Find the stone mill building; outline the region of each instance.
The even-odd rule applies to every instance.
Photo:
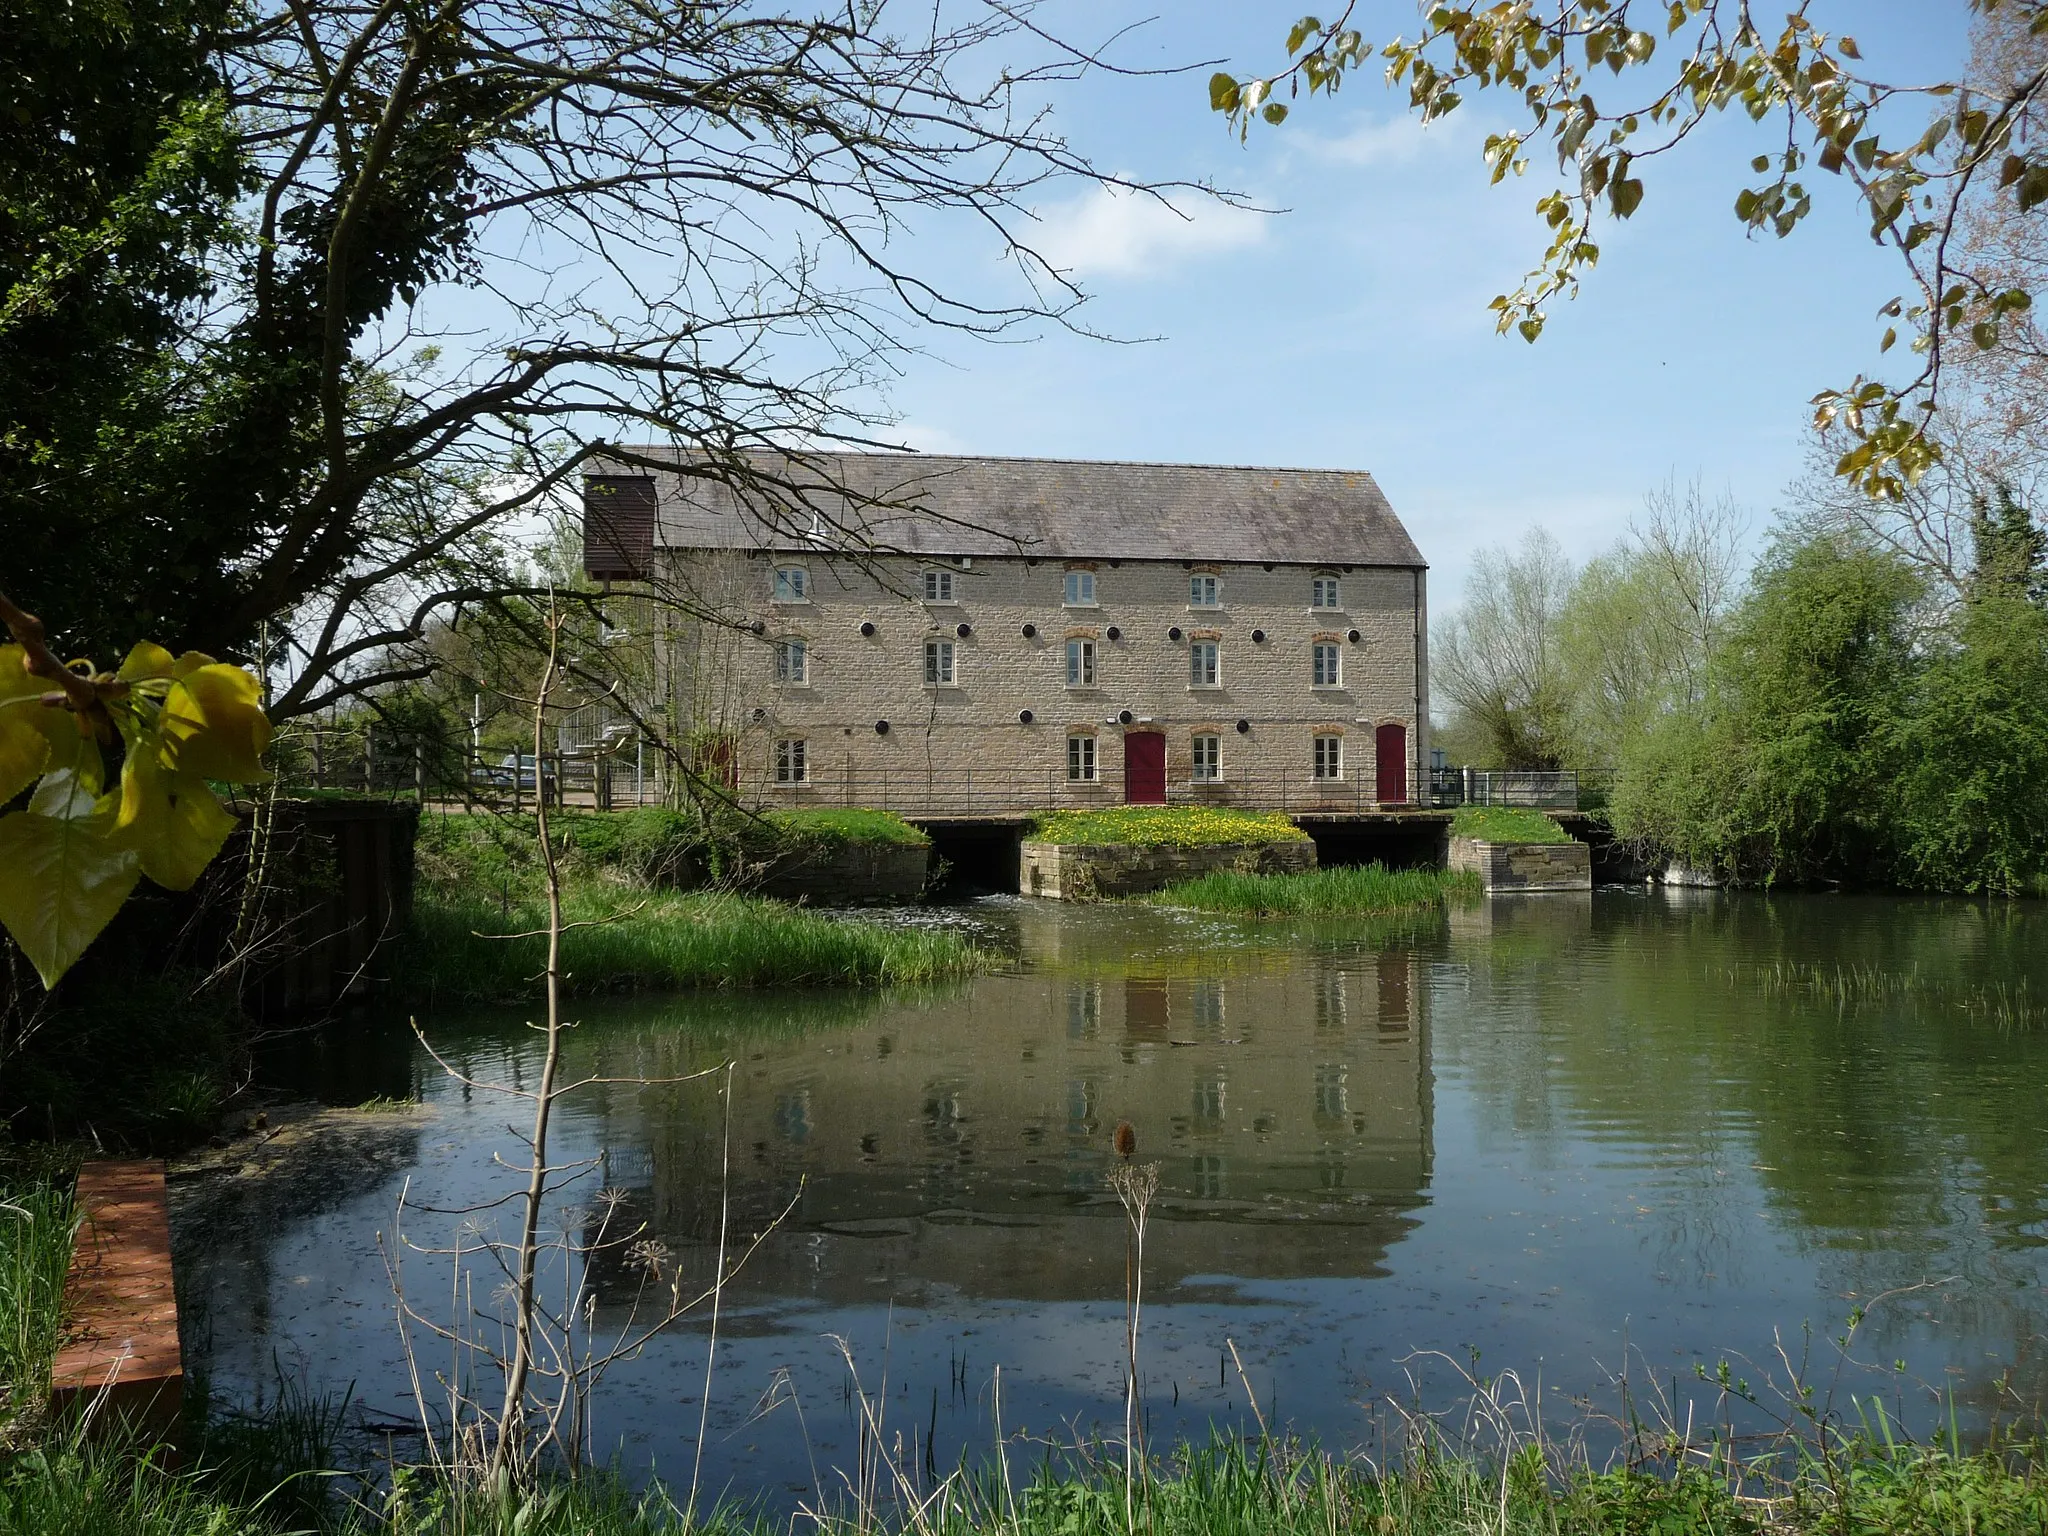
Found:
[[[646,448],[594,465],[585,482],[585,565],[590,576],[669,599],[646,607],[652,686],[700,764],[756,804],[873,806],[931,818],[1130,803],[1212,803],[1313,815],[1371,812],[1425,799],[1427,754],[1426,563],[1371,476],[1363,472],[884,453],[752,456],[748,475],[714,474],[704,461]]]

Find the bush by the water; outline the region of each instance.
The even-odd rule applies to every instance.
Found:
[[[1309,872],[1260,875],[1221,870],[1154,893],[1147,899],[1158,904],[1253,916],[1374,916],[1434,908],[1446,900],[1469,900],[1481,893],[1479,878],[1468,872],[1428,870],[1391,870],[1377,863],[1363,866],[1322,868]]]
[[[1033,840],[1064,845],[1124,845],[1189,847],[1307,841],[1308,837],[1287,815],[1275,812],[1253,812],[1220,807],[1121,806],[1089,811],[1058,811],[1035,819],[1028,833]]]
[[[1452,824],[1452,836],[1500,844],[1562,844],[1573,840],[1554,819],[1539,810],[1491,806],[1465,806],[1457,811]]]
[[[573,993],[726,987],[919,984],[967,975],[987,967],[991,957],[954,933],[822,916],[777,901],[716,892],[663,893],[583,886],[565,897],[565,918],[577,925],[562,936],[565,987]],[[474,1000],[531,996],[545,961],[545,907],[536,902],[445,897],[417,902],[413,931],[402,951],[398,980],[402,991],[411,997]]]

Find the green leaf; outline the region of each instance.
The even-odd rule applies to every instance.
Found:
[[[1212,110],[1233,113],[1238,109],[1240,95],[1240,85],[1229,73],[1217,72],[1211,76],[1209,84],[1209,97]]]
[[[53,987],[119,910],[141,875],[140,857],[135,849],[115,846],[108,837],[113,817],[104,812],[70,820],[19,811],[0,819],[0,920],[35,967],[46,988]]]
[[[1640,179],[1624,178],[1612,182],[1610,193],[1613,209],[1617,217],[1624,218],[1631,216],[1641,202],[1644,186]]]
[[[17,645],[0,646],[0,806],[11,800],[42,773],[50,755],[51,735],[42,716],[50,713],[38,701],[46,686],[43,681],[26,672],[23,649]],[[57,723],[70,728],[68,715]]]
[[[1282,123],[1288,115],[1288,107],[1283,103],[1276,101],[1268,101],[1262,109],[1261,115],[1267,123],[1276,126]]]

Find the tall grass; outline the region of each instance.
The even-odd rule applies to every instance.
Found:
[[[1251,811],[1214,806],[1160,806],[1126,805],[1086,811],[1058,811],[1039,816],[1029,829],[1032,839],[1064,845],[1225,846],[1308,841],[1307,834],[1284,813]]]
[[[2002,980],[1981,984],[1926,978],[1916,971],[1895,971],[1868,964],[1831,965],[1781,961],[1726,973],[1731,981],[1747,980],[1766,996],[1808,996],[1845,1012],[1857,1007],[1908,999],[1955,1011],[2008,1028],[2028,1028],[2048,1022],[2048,1003],[2034,997],[2024,976],[2014,984]]]
[[[59,1184],[39,1182],[0,1197],[0,1449],[21,1443],[41,1419],[49,1390],[52,1366],[62,1335],[64,1287],[78,1222],[70,1192]]]
[[[288,1530],[347,1536],[784,1536],[1132,1536],[1427,1536],[1876,1536],[1880,1533],[1987,1536],[2048,1530],[2048,1465],[2039,1446],[1969,1456],[1938,1447],[1865,1440],[1847,1448],[1832,1477],[1810,1463],[1795,1465],[1763,1491],[1725,1462],[1595,1467],[1584,1457],[1533,1443],[1502,1459],[1424,1448],[1389,1469],[1272,1440],[1226,1441],[1181,1449],[1145,1468],[1133,1516],[1126,1516],[1121,1465],[1085,1446],[1040,1462],[1032,1478],[1015,1489],[989,1469],[876,1499],[812,1509],[786,1522],[720,1508],[691,1521],[660,1487],[638,1494],[603,1476],[502,1496],[451,1489],[411,1469],[314,1519],[270,1495],[233,1496],[204,1462],[174,1469],[160,1457],[74,1447],[26,1453],[0,1472],[0,1531],[45,1536],[266,1536]]]
[[[719,893],[665,894],[601,888],[575,890],[565,900],[565,916],[575,924],[562,938],[567,988],[578,995],[633,990],[841,985],[874,986],[925,984],[987,970],[994,958],[954,933],[827,917],[770,900]],[[545,910],[537,905],[457,898],[421,898],[416,904],[413,930],[401,959],[398,982],[409,994],[455,1000],[485,1000],[530,995],[545,958]]]
[[[1480,880],[1473,873],[1432,870],[1392,870],[1376,863],[1363,866],[1323,868],[1305,873],[1257,875],[1220,871],[1158,891],[1145,898],[1152,903],[1248,916],[1375,916],[1431,909],[1448,900],[1467,901],[1481,894]]]

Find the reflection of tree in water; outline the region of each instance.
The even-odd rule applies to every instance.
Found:
[[[2048,1088],[2048,1035],[2008,1030],[1944,1001],[1948,988],[2009,987],[2044,996],[2048,916],[2007,905],[1852,898],[1715,896],[1668,906],[1657,896],[1601,898],[1580,922],[1531,911],[1481,930],[1454,920],[1448,947],[1464,997],[1459,1031],[1438,1041],[1438,1066],[1467,1077],[1494,1134],[1553,1164],[1586,1135],[1642,1146],[1653,1261],[1680,1282],[1742,1281],[1744,1256],[1759,1240],[1787,1245],[1813,1264],[1839,1315],[1813,1320],[1823,1330],[1886,1289],[1950,1275],[1957,1283],[1880,1309],[1864,1327],[1863,1344],[1883,1356],[1930,1335],[2015,1341],[2014,1371],[2043,1395],[2041,1255],[2048,1238],[2048,1139],[2039,1135],[2040,1105]],[[1835,997],[1773,982],[1796,968],[1800,973],[1914,977],[1913,987],[1873,985]]]

